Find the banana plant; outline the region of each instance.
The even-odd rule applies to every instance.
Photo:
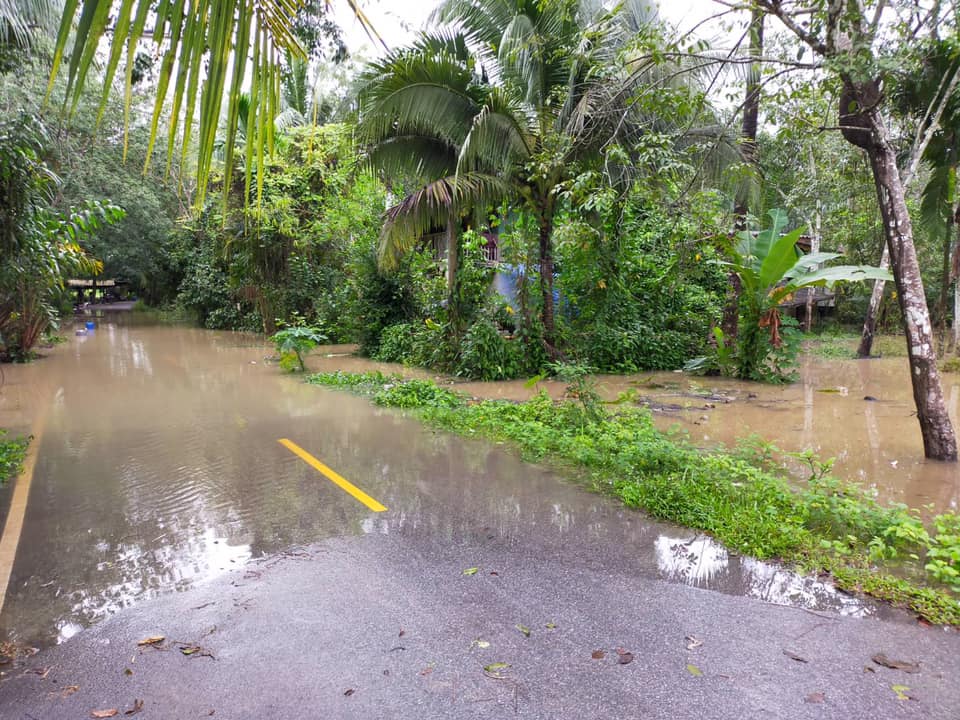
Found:
[[[888,270],[868,265],[852,265],[820,266],[841,257],[840,253],[820,252],[803,256],[795,246],[802,234],[803,227],[787,233],[782,232],[788,224],[788,214],[780,208],[768,212],[771,221],[768,228],[756,234],[749,231],[740,231],[731,252],[731,259],[723,263],[740,277],[742,288],[740,303],[740,334],[738,338],[737,375],[745,379],[770,380],[784,379],[779,369],[783,363],[774,362],[771,376],[771,361],[783,345],[780,305],[800,289],[816,286],[832,287],[838,281],[893,280]]]

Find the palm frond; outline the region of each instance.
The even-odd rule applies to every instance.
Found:
[[[488,168],[505,175],[512,165],[523,162],[534,153],[536,142],[535,132],[530,126],[530,119],[525,117],[523,107],[512,99],[502,88],[494,88],[487,97],[487,101],[474,118],[470,130],[462,144],[458,160],[458,168],[460,172],[474,170],[478,168]]]
[[[378,261],[381,267],[387,270],[396,268],[401,257],[412,250],[423,236],[433,229],[447,224],[452,213],[464,212],[474,207],[485,207],[499,202],[507,195],[509,187],[500,177],[479,173],[470,173],[455,177],[448,176],[434,181],[407,196],[387,211],[378,247]]]

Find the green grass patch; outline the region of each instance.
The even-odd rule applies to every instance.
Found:
[[[616,495],[628,506],[641,509],[656,517],[709,533],[730,548],[757,558],[787,561],[805,571],[829,572],[840,588],[867,593],[912,610],[934,623],[960,625],[960,516],[945,513],[925,525],[917,513],[901,505],[885,507],[861,489],[826,475],[824,463],[811,464],[811,477],[800,490],[767,467],[759,467],[749,457],[720,452],[705,452],[657,430],[647,409],[618,407],[610,409],[586,402],[569,401],[557,404],[543,393],[523,404],[500,401],[476,402],[424,380],[407,381],[374,373],[359,375],[339,372],[309,376],[311,383],[363,393],[380,405],[410,408],[429,425],[461,434],[512,443],[528,460],[545,461],[577,470],[597,489]]]
[[[0,429],[0,485],[17,475],[21,471],[29,442],[29,438],[23,437],[8,439],[6,430]]]

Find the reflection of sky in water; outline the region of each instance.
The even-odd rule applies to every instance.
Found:
[[[665,579],[698,587],[719,588],[775,604],[796,606],[810,609],[829,608],[843,615],[862,617],[874,615],[874,608],[824,582],[752,558],[732,555],[721,545],[708,536],[698,535],[692,538],[672,537],[661,535],[654,542],[658,568]]]

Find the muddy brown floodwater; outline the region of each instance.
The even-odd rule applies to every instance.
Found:
[[[489,443],[466,440],[433,431],[395,411],[376,408],[364,399],[308,385],[266,360],[271,349],[254,335],[136,324],[136,316],[119,314],[99,319],[96,331],[74,337],[35,364],[5,367],[6,382],[0,390],[0,426],[35,434],[38,456],[22,534],[0,620],[0,639],[43,646],[62,641],[96,620],[144,598],[178,590],[240,566],[249,559],[335,536],[395,533],[417,553],[491,537],[521,547],[535,532],[538,544],[561,553],[599,542],[641,573],[774,602],[860,615],[888,614],[890,610],[837,592],[830,586],[730,552],[695,532],[646,519]],[[840,455],[840,471],[881,488],[885,496],[954,507],[957,500],[956,468],[918,463],[919,437],[909,410],[905,371],[898,360],[806,366],[801,385],[777,389],[684,379],[670,373],[598,380],[609,397],[631,388],[658,405],[664,424],[680,423],[696,442],[712,443],[756,430],[789,450],[809,444],[828,455]],[[277,443],[288,437],[390,508],[381,514],[368,510]],[[399,370],[349,356],[347,347],[327,347],[309,357],[311,370]],[[459,389],[487,396],[519,397],[533,392],[521,383],[461,384]],[[8,513],[12,486],[0,488],[0,520]],[[955,413],[958,386],[946,389]],[[549,392],[563,394],[562,384],[544,383]],[[817,392],[844,387],[845,393]]]

